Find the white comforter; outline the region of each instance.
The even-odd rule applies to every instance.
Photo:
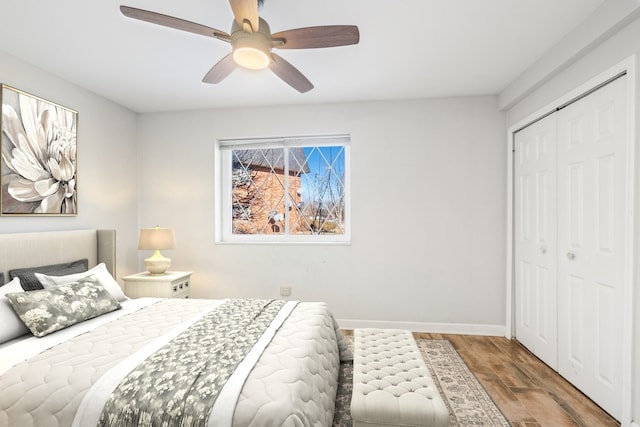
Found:
[[[61,331],[44,338],[29,338],[0,349],[0,426],[38,426],[57,427],[70,426],[85,395],[101,377],[125,358],[172,329],[215,305],[220,304],[220,300],[166,300],[139,299],[124,302],[123,309]],[[285,321],[257,361],[243,385],[233,417],[233,427],[286,426],[330,426],[332,422],[340,358],[340,344],[345,351],[344,342],[326,305],[321,303],[300,303]],[[135,311],[148,303],[148,307]]]

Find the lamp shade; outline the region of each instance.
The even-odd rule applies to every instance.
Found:
[[[144,228],[140,230],[138,246],[138,249],[147,250],[158,250],[171,249],[175,248],[175,236],[173,228],[164,228],[156,227],[154,228]]]

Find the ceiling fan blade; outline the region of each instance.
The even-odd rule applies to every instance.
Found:
[[[297,49],[320,48],[359,44],[359,27],[351,25],[329,25],[327,26],[321,26],[300,28],[279,32],[272,35],[272,38],[276,43],[279,39],[284,41],[282,45],[274,44],[274,47],[282,49]]]
[[[228,41],[230,40],[230,35],[223,31],[189,21],[158,13],[121,5],[120,8],[122,14],[130,18],[152,23],[159,25],[176,29]]]
[[[258,0],[229,0],[236,22],[242,28],[245,19],[249,21],[253,32],[257,32],[259,28],[259,23]]]
[[[271,53],[273,60],[270,66],[270,68],[275,74],[292,87],[301,93],[304,93],[314,88],[314,86],[301,72],[288,62],[279,56],[273,53]]]
[[[236,66],[232,53],[230,53],[224,57],[212,67],[209,71],[204,77],[202,81],[205,83],[215,84],[219,83],[227,77],[231,72],[235,70]]]

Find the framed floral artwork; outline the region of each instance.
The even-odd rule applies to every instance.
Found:
[[[0,167],[0,181],[1,185],[0,210],[1,215],[55,215],[60,216],[77,215],[77,112],[29,94],[2,83],[0,96],[2,107],[0,146],[2,151]]]

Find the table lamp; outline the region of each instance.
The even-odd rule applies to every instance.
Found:
[[[154,228],[144,228],[140,230],[139,238],[138,249],[143,250],[153,250],[154,252],[152,256],[144,260],[145,269],[152,275],[162,275],[169,268],[171,260],[163,256],[160,252],[160,250],[175,248],[175,239],[174,230],[170,228],[161,228],[157,226]]]

